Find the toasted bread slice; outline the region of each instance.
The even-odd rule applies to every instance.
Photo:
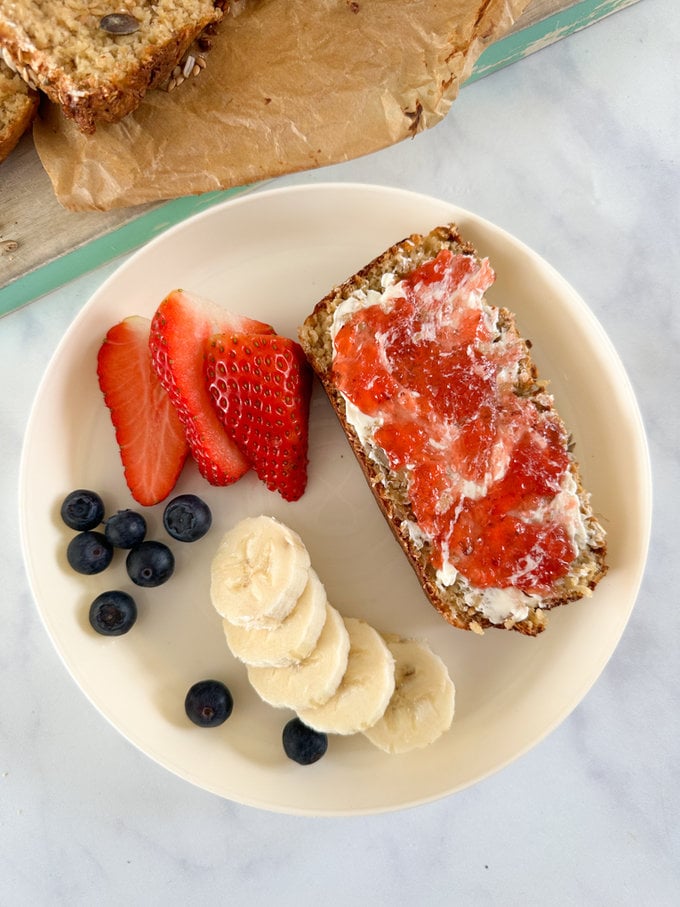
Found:
[[[529,344],[519,335],[512,312],[489,304],[483,293],[494,277],[490,267],[460,235],[454,224],[397,243],[321,300],[299,330],[300,343],[325,390],[386,519],[414,569],[431,604],[454,626],[479,633],[488,627],[501,627],[534,637],[545,628],[547,610],[589,595],[606,572],[606,540],[581,480],[568,435],[531,358]],[[416,321],[398,323],[407,300]],[[356,381],[351,380],[353,363],[360,363]],[[537,457],[538,467],[527,466],[530,457]],[[467,329],[473,332],[456,347]]]
[[[34,91],[0,59],[0,162],[6,159],[30,126],[37,111],[38,105],[38,94]]]

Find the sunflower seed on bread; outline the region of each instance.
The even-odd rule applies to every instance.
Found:
[[[93,133],[98,122],[116,122],[135,109],[148,91],[166,84],[173,70],[184,58],[194,40],[221,20],[230,0],[154,0],[153,4],[140,0],[118,0],[114,5],[108,0],[12,0],[0,5],[0,51],[9,65],[31,84],[46,94],[85,133]]]

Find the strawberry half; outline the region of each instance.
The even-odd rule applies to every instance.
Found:
[[[152,320],[150,343],[152,361],[161,383],[168,393],[183,425],[189,447],[202,475],[213,485],[228,485],[236,481],[248,470],[250,465],[237,446],[225,432],[210,399],[203,375],[204,342],[212,335],[221,332],[274,333],[270,325],[227,311],[215,303],[198,296],[178,290],[169,294],[159,306]]]
[[[270,490],[278,491],[286,501],[295,501],[304,493],[307,480],[308,423],[311,388],[311,371],[301,347],[295,341],[276,335],[232,333],[214,336],[206,345],[205,374],[206,385],[223,425],[252,465],[258,476]]]
[[[188,454],[188,447],[183,428],[168,395],[161,385],[153,368],[149,351],[150,320],[139,316],[132,316],[110,328],[98,353],[97,372],[100,386],[113,423],[127,484],[135,500],[142,505],[150,506],[164,499],[174,488]]]

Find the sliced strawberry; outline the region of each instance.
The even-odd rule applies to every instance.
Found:
[[[163,386],[168,392],[182,422],[190,449],[202,475],[213,485],[227,485],[236,481],[248,470],[250,465],[239,449],[225,432],[212,404],[203,377],[204,342],[214,333],[225,332],[274,333],[270,325],[230,312],[213,302],[183,291],[177,290],[169,294],[159,306],[152,320],[150,347],[154,367]]]
[[[123,465],[126,482],[135,500],[142,505],[148,506],[163,500],[174,488],[189,451],[182,425],[168,395],[161,385],[153,368],[149,351],[150,319],[132,315],[111,328],[99,350],[97,372],[100,386],[113,423]]]
[[[228,432],[251,463],[258,476],[270,490],[278,491],[286,501],[296,501],[304,492],[307,480],[308,423],[311,388],[311,371],[301,347],[294,341],[277,335],[224,333],[214,337],[206,344],[205,379],[217,413]]]

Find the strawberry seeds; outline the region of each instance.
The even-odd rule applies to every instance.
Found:
[[[162,301],[151,320],[132,315],[110,329],[98,353],[98,379],[113,422],[128,487],[134,499],[145,506],[159,502],[173,490],[189,453],[208,483],[219,486],[232,484],[252,468],[263,483],[288,501],[297,501],[307,487],[308,418],[312,374],[299,343],[276,334],[272,326],[226,310],[211,301],[176,289]]]

